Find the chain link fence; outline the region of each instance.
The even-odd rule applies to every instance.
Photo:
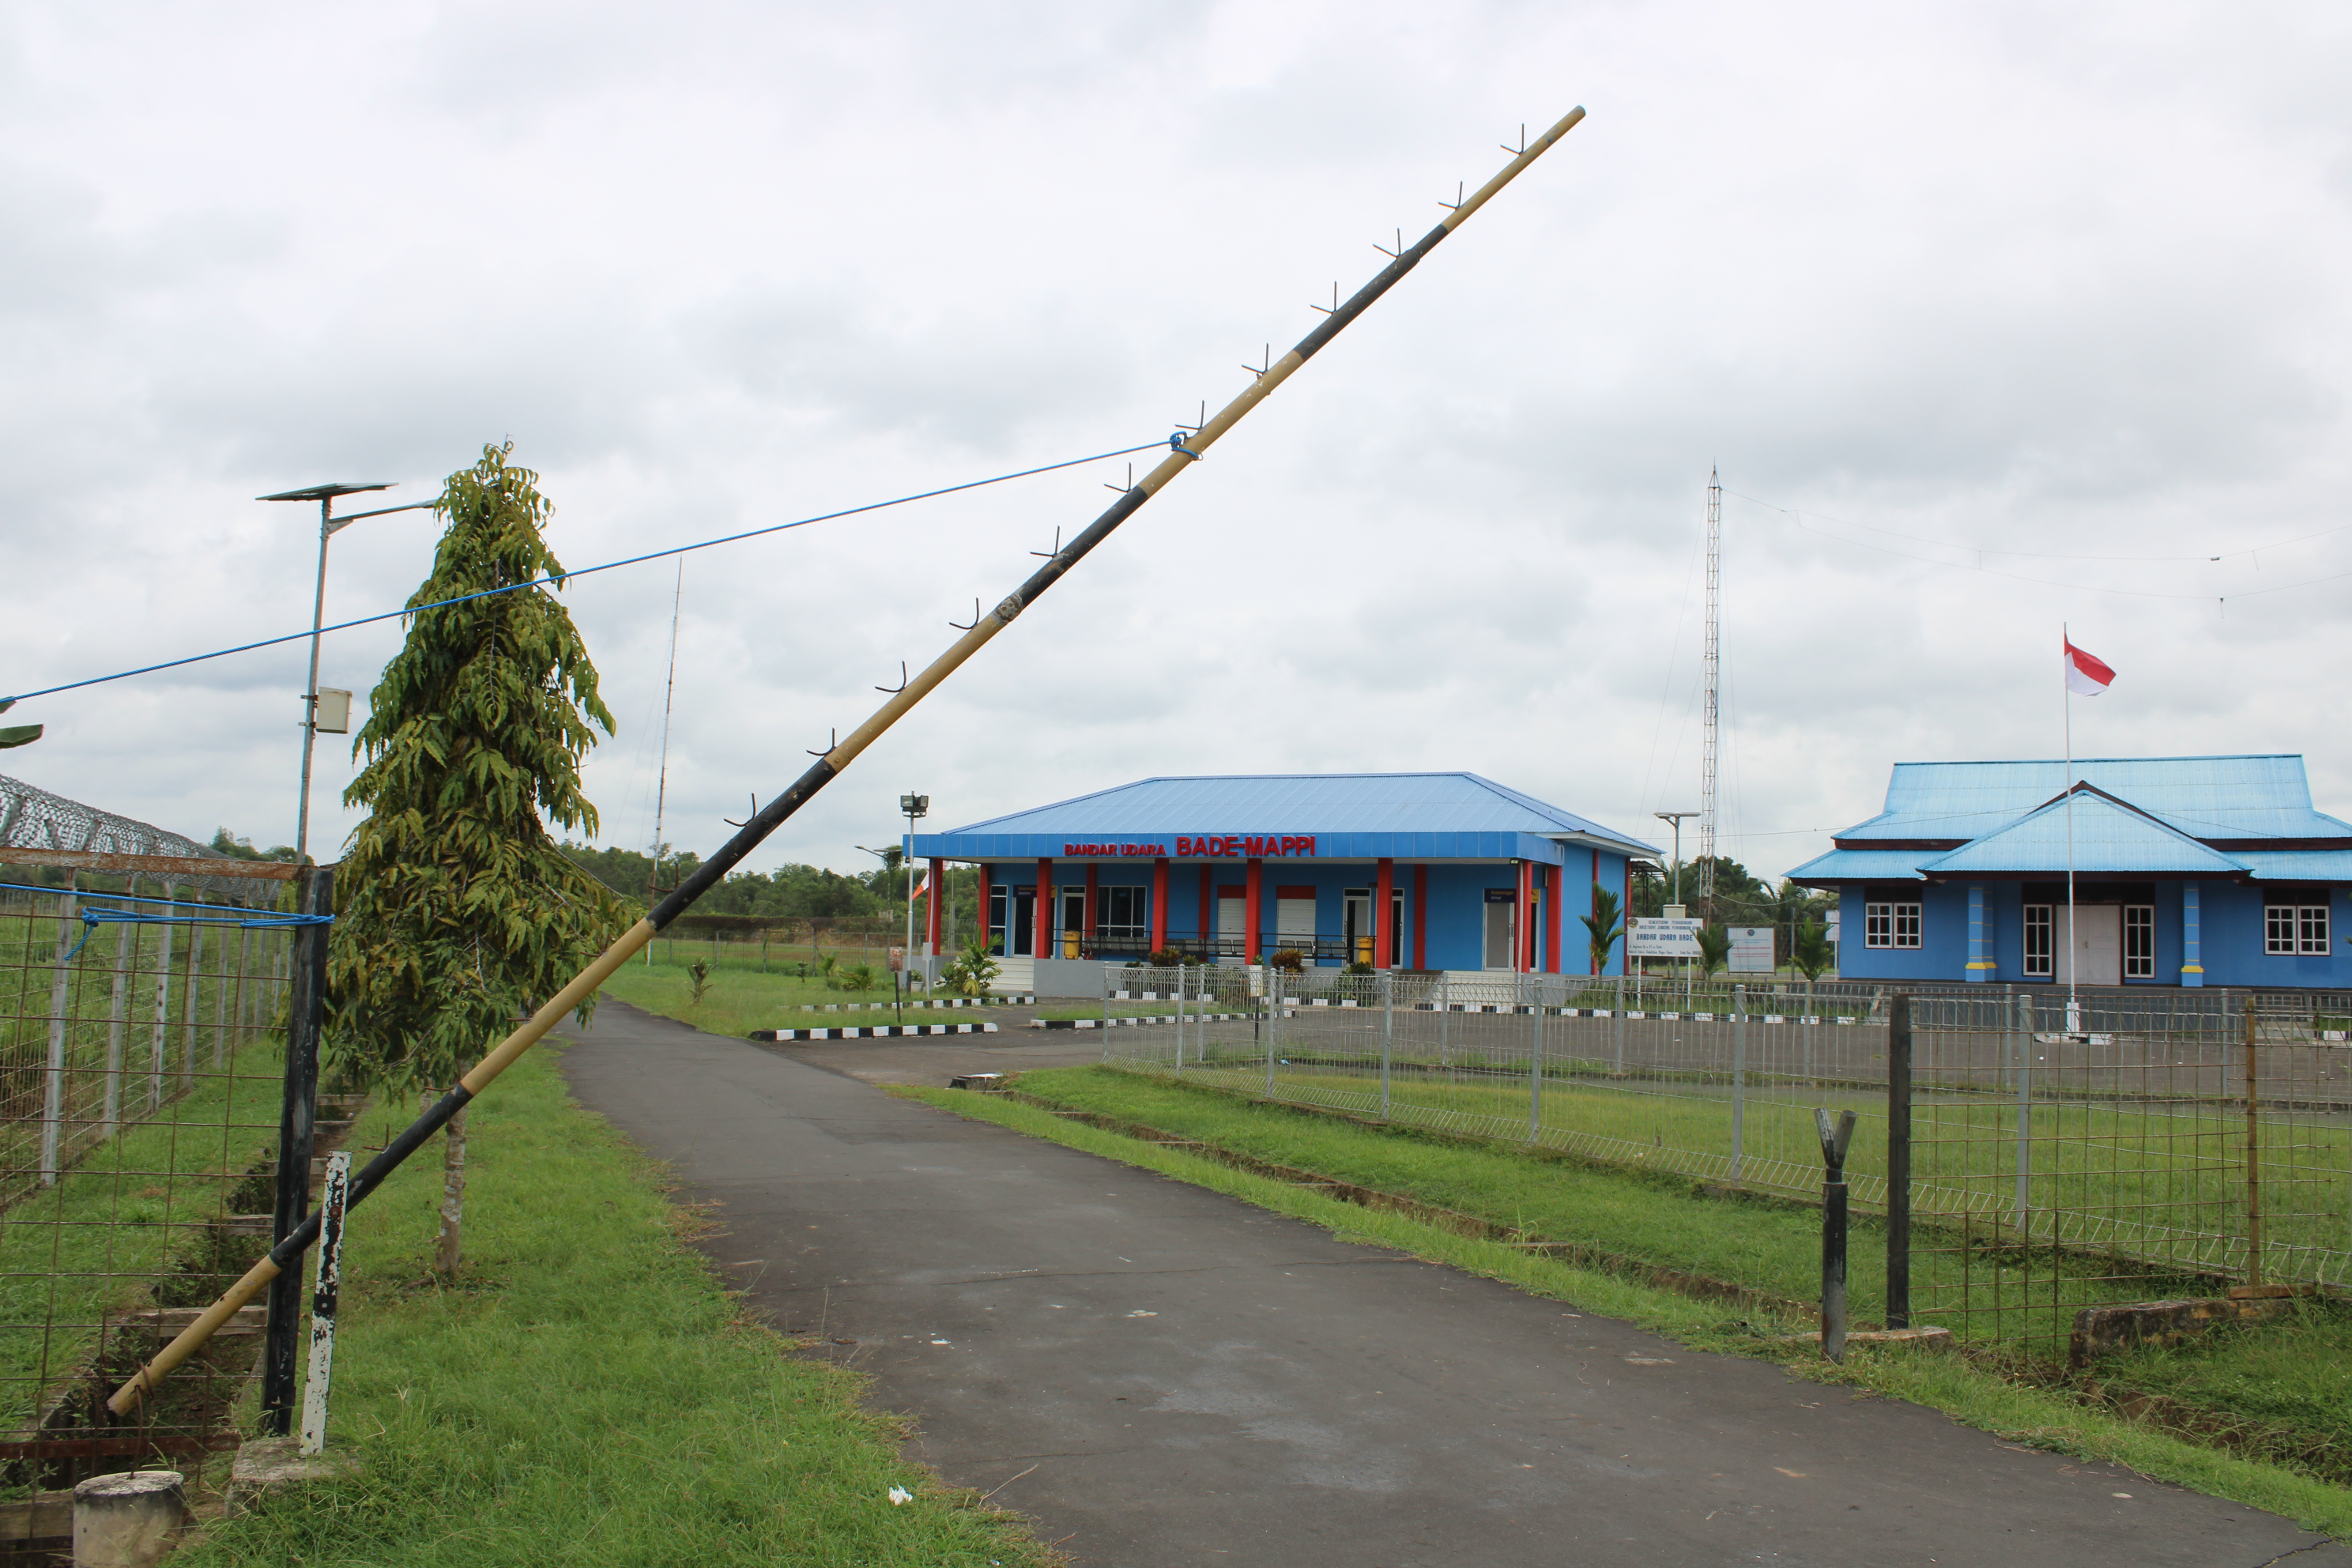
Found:
[[[2055,1356],[2083,1306],[2254,1284],[2352,1288],[2352,1060],[2333,996],[2086,991],[2072,1012],[2063,992],[1972,987],[1912,997],[1906,1061],[1893,1060],[1887,987],[1717,987],[1618,993],[1618,982],[1536,975],[1369,975],[1211,967],[1111,973],[1105,989],[1167,999],[1171,1024],[1106,1031],[1106,1060],[1245,1095],[1556,1150],[1584,1159],[1811,1205],[1823,1178],[1814,1110],[1853,1110],[1861,1120],[1846,1170],[1856,1211],[1889,1213],[1890,1171],[1907,1161],[1912,1320]]]

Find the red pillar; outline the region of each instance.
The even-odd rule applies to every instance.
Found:
[[[1412,968],[1422,970],[1427,968],[1425,952],[1427,895],[1427,866],[1416,865],[1412,869]]]
[[[1090,862],[1086,868],[1085,889],[1082,917],[1082,937],[1090,948],[1097,928],[1098,868]]]
[[[1037,862],[1037,881],[1034,910],[1033,958],[1059,957],[1054,945],[1053,924],[1053,905],[1055,901],[1054,862],[1050,858],[1040,858]]]
[[[1263,861],[1257,858],[1248,858],[1245,863],[1244,920],[1245,923],[1244,961],[1253,963],[1257,963],[1261,950],[1261,921],[1263,907]]]
[[[943,913],[946,896],[946,861],[935,858],[929,860],[926,930],[927,952],[936,954],[940,952],[943,932]]]
[[[1532,862],[1522,859],[1517,864],[1517,887],[1515,905],[1515,942],[1514,970],[1524,973],[1532,969],[1535,926],[1533,917],[1534,888]]]
[[[991,866],[982,860],[977,864],[977,917],[983,951],[994,951],[992,943],[992,895]]]
[[[1394,862],[1391,857],[1377,859],[1373,902],[1374,943],[1372,963],[1376,969],[1386,970],[1395,965],[1395,956],[1391,950],[1391,909],[1394,882]]]
[[[1563,911],[1562,908],[1565,881],[1564,865],[1546,868],[1547,897],[1543,900],[1545,944],[1545,973],[1564,973],[1561,945]]]
[[[1151,888],[1150,945],[1154,953],[1166,948],[1168,934],[1169,862],[1164,857],[1154,860]]]
[[[1630,910],[1631,897],[1631,855],[1622,862],[1622,883],[1621,894],[1621,925]],[[1624,949],[1621,947],[1619,962],[1621,974],[1630,973],[1630,963],[1624,953]],[[1597,848],[1594,853],[1595,862],[1597,868]]]
[[[1199,904],[1199,934],[1204,943],[1203,952],[1209,961],[1213,961],[1215,954],[1214,947],[1216,904],[1213,866],[1204,861],[1199,871],[1200,900]]]

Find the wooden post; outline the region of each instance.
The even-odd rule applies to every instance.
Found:
[[[307,1216],[321,1029],[323,1025],[329,927],[323,922],[296,926],[273,1215],[273,1243],[281,1243],[304,1225]],[[299,1275],[289,1268],[269,1281],[262,1393],[262,1422],[269,1436],[285,1436],[291,1431],[297,1366],[297,1334],[300,1314]],[[297,879],[297,910],[304,915],[323,916],[332,911],[332,867],[302,867]]]

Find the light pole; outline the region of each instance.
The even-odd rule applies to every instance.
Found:
[[[907,874],[907,952],[911,963],[916,952],[914,917],[915,886],[913,873],[912,838],[916,821],[928,815],[929,796],[910,793],[900,795],[900,812],[908,818],[908,830],[902,854]],[[935,909],[941,891],[934,887],[930,893]],[[927,966],[926,973],[927,986],[929,979]]]
[[[1681,905],[1679,891],[1679,877],[1681,866],[1679,848],[1680,822],[1684,819],[1702,815],[1696,811],[1659,811],[1653,814],[1656,818],[1669,821],[1674,832],[1672,900],[1677,907]]]
[[[307,835],[310,793],[315,740],[318,731],[320,691],[318,683],[328,542],[333,533],[362,518],[432,507],[434,502],[416,503],[335,518],[332,513],[332,500],[339,496],[393,489],[393,482],[370,483],[329,483],[255,498],[266,501],[319,501],[320,510],[320,524],[308,680],[304,699],[303,739],[296,843],[297,863],[307,861]]]

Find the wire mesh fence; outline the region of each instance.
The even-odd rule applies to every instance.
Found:
[[[235,1445],[227,1417],[261,1345],[260,1310],[251,1309],[207,1350],[198,1367],[127,1420],[106,1414],[105,1396],[270,1246],[284,1087],[286,997],[289,982],[289,866],[155,857],[0,851],[0,861],[69,868],[63,889],[16,883],[0,889],[0,1483],[14,1489],[53,1488],[153,1457],[180,1457]]]
[[[1719,997],[1696,990],[1665,1010],[1619,1005],[1615,983],[1546,976],[1360,975],[1213,968],[1113,973],[1105,988],[1167,997],[1171,1024],[1106,1031],[1106,1060],[1255,1097],[1554,1149],[1588,1159],[1801,1202],[1818,1202],[1823,1173],[1814,1110],[1853,1110],[1862,1121],[1846,1163],[1853,1206],[1885,1215],[1896,1206],[1889,1172],[1907,1167],[1909,1319],[2056,1357],[2083,1307],[2251,1284],[2352,1287],[2352,1058],[2326,997],[2089,992],[2071,1013],[2063,992],[1997,990],[1910,997],[1901,1040],[1888,1025],[1888,997],[1725,985]]]

